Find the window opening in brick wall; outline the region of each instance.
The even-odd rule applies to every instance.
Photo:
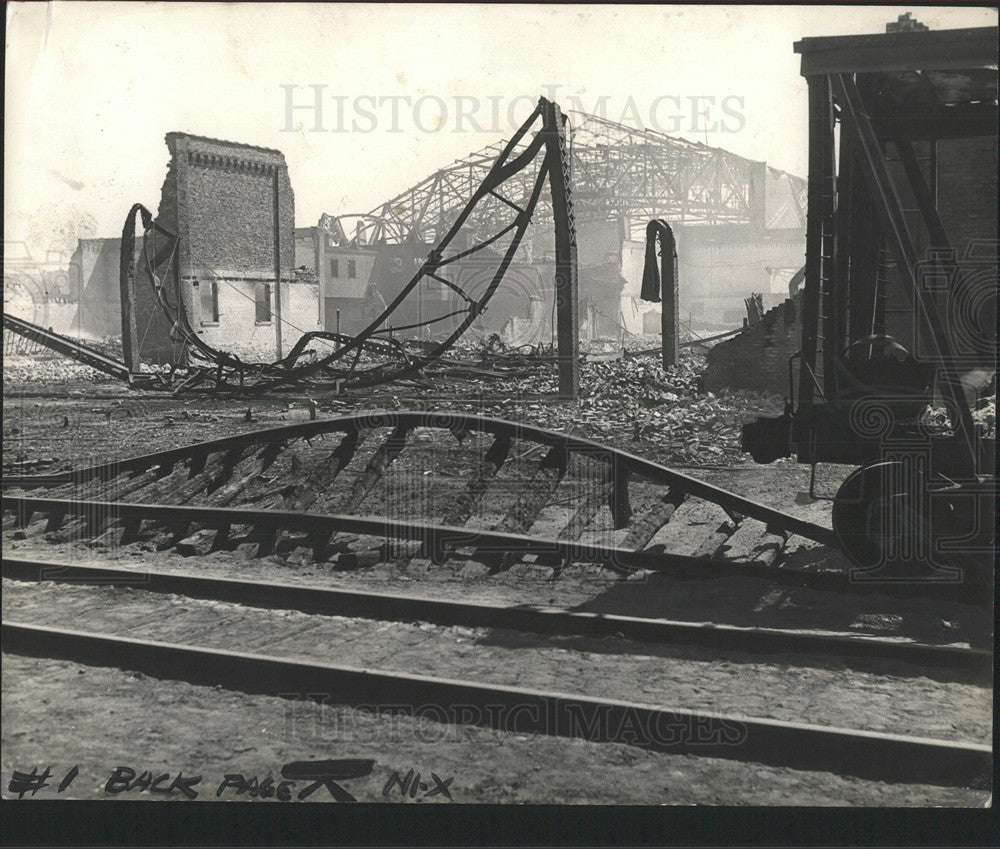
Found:
[[[200,320],[202,324],[217,324],[219,320],[218,297],[218,285],[216,281],[195,281],[194,284],[199,290],[200,309]]]
[[[271,304],[271,284],[257,283],[255,289],[255,302],[256,320],[257,324],[266,323],[272,322]]]
[[[334,278],[339,277],[339,261],[336,259],[330,259],[330,276]]]
[[[347,275],[349,279],[354,279],[357,277],[356,260],[348,260],[347,267]]]

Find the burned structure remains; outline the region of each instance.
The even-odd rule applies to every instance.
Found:
[[[531,115],[505,146],[452,225],[413,273],[402,263],[396,276],[383,266],[379,286],[369,280],[369,295],[377,301],[363,328],[354,334],[297,328],[297,340],[286,355],[282,355],[283,287],[281,173],[276,162],[262,165],[271,185],[275,298],[276,359],[247,360],[204,329],[219,326],[218,284],[249,283],[255,287],[256,324],[271,325],[270,289],[259,266],[263,253],[239,256],[241,244],[220,249],[210,240],[194,240],[201,251],[217,250],[215,262],[243,261],[246,265],[229,280],[183,244],[185,240],[176,231],[194,212],[186,200],[191,178],[184,173],[184,162],[202,167],[234,164],[231,158],[181,148],[168,176],[158,218],[141,204],[134,204],[126,219],[120,248],[120,283],[124,355],[129,375],[139,373],[139,351],[153,326],[149,292],[158,311],[158,331],[169,339],[170,380],[178,367],[187,371],[180,388],[194,386],[211,377],[216,385],[251,392],[308,381],[343,388],[361,388],[412,376],[447,351],[482,313],[508,271],[546,184],[553,211],[555,312],[557,318],[559,387],[561,397],[575,398],[579,388],[576,240],[570,190],[564,116],[556,105],[542,98]],[[485,235],[467,226],[477,208],[501,202],[509,220]],[[501,193],[526,172],[532,175],[532,191],[521,207]],[[234,225],[249,240],[263,222],[251,203]],[[395,337],[410,338],[434,327],[428,351],[414,351]],[[219,212],[213,179],[201,176],[211,197],[196,214],[215,215]],[[251,200],[261,201],[260,184],[250,179],[236,184]],[[300,282],[318,299],[317,275],[306,274]],[[150,316],[140,339],[136,316],[141,311]],[[146,304],[137,302],[137,280],[145,281]],[[479,279],[464,280],[463,269],[474,267]],[[78,345],[81,360],[93,362],[92,352]],[[142,220],[142,242],[134,240],[137,221]],[[10,319],[6,326],[23,330],[23,322]],[[198,266],[211,280],[198,280]],[[38,328],[31,332],[40,339],[45,330]],[[72,348],[60,341],[60,351]],[[345,265],[354,273],[354,262]]]
[[[559,330],[555,311],[557,214],[547,193],[534,202],[530,169],[504,173],[504,201],[478,191],[510,142],[500,142],[459,161],[364,216],[322,216],[316,227],[294,229],[294,201],[283,156],[278,151],[173,132],[166,137],[171,158],[156,219],[161,231],[177,236],[176,282],[191,334],[179,334],[157,305],[156,277],[165,271],[144,267],[142,241],[135,246],[135,283],[119,283],[114,254],[120,240],[82,240],[70,270],[79,307],[74,325],[51,329],[82,339],[113,335],[113,325],[122,318],[129,371],[137,373],[140,362],[186,368],[192,348],[222,349],[242,363],[277,362],[290,352],[320,359],[343,356],[332,337],[383,333],[397,349],[388,358],[411,366],[399,343],[440,344],[465,324],[474,339],[496,338],[510,347],[555,345]],[[782,301],[802,257],[804,181],[728,152],[580,113],[567,116],[567,170],[581,199],[573,215],[578,276],[573,334],[588,339],[661,332],[660,307],[641,297],[646,248],[642,235],[650,216],[664,218],[680,247],[676,269],[685,282],[671,306],[692,326],[715,331],[740,325],[746,293],[760,289],[767,305]],[[469,212],[449,240],[461,257],[452,258],[446,283],[430,274],[411,286],[465,204]],[[503,228],[512,203],[515,210],[531,206],[531,225],[520,232],[518,250],[507,256],[502,242],[474,247]],[[468,303],[491,301],[468,324],[463,317]],[[121,318],[120,303],[133,302],[132,313]],[[527,151],[521,141],[512,148],[519,156]]]
[[[12,786],[47,777],[21,768],[56,751],[70,797],[155,792],[158,757],[187,779],[173,798],[367,801],[745,803],[990,805],[993,756],[997,222],[997,28],[932,31],[906,14],[878,34],[804,39],[795,44],[808,97],[808,179],[715,148],[569,111],[543,96],[511,136],[446,166],[363,215],[321,215],[315,226],[297,227],[289,169],[281,151],[172,131],[165,136],[170,158],[158,203],[133,203],[118,239],[81,239],[65,279],[26,258],[4,308],[5,336],[43,351],[17,350],[5,400],[18,419],[4,428],[4,651],[13,661],[4,747],[19,759]],[[89,757],[117,748],[136,757],[99,784]],[[226,769],[207,791],[195,756]],[[351,757],[325,761],[319,743]]]
[[[191,323],[210,344],[223,342],[243,358],[273,357],[296,340],[282,337],[282,323],[274,320],[280,308],[290,324],[305,331],[318,329],[317,289],[295,274],[294,196],[283,154],[279,151],[171,131],[165,139],[170,156],[156,216],[166,229],[183,235],[179,249],[180,277]],[[122,334],[119,278],[121,241],[118,237],[81,239],[69,267],[70,288],[78,308],[69,323],[54,322],[53,330],[85,340]],[[155,364],[183,361],[183,354],[156,306],[155,296],[147,280],[134,288],[137,339],[135,345],[137,360]],[[281,279],[280,294],[274,280]]]
[[[284,340],[285,322],[306,331],[318,329],[315,285],[297,282],[294,271],[294,198],[283,154],[277,151],[179,133],[169,133],[166,138],[170,159],[156,218],[161,227],[178,236],[176,261],[181,298],[187,310],[189,322],[206,344],[223,347],[246,360],[273,359],[296,339]],[[178,348],[182,344],[159,309],[151,282],[140,279],[133,289],[136,315],[136,356],[157,363],[185,363],[186,352]],[[145,270],[141,261],[138,266],[140,277]]]
[[[763,291],[769,307],[787,298],[788,282],[804,261],[805,180],[720,149],[646,129],[637,129],[588,113],[570,112],[568,132],[578,246],[581,331],[585,338],[616,337],[623,333],[660,333],[659,308],[640,299],[647,223],[653,219],[664,219],[675,233],[679,249],[680,315],[697,326],[716,329],[739,326],[744,314],[742,300],[751,291]],[[478,184],[504,143],[498,142],[457,161],[363,215],[322,218],[318,230],[324,243],[317,255],[317,272],[326,282],[328,296],[337,298],[342,320],[363,310],[363,301],[349,301],[358,284],[344,278],[344,263],[374,268],[377,256],[407,266],[430,247]],[[549,341],[552,329],[546,306],[551,303],[552,208],[543,197],[534,216],[534,222],[497,297],[500,303],[476,324],[481,333],[500,333],[510,345]],[[486,206],[471,222],[487,230],[495,211]],[[511,197],[524,199],[531,191],[523,177]]]

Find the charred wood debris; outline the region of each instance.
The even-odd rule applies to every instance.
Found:
[[[461,341],[446,358],[414,379],[389,385],[368,399],[390,409],[425,409],[445,405],[456,410],[485,413],[563,431],[614,444],[660,462],[698,466],[725,465],[751,462],[740,446],[740,426],[763,411],[780,413],[786,400],[772,393],[743,390],[705,391],[700,377],[706,365],[705,346],[688,334],[678,364],[664,371],[659,364],[658,336],[635,336],[586,342],[581,357],[581,396],[577,402],[555,402],[558,378],[554,352],[546,345],[509,348],[495,338]],[[92,382],[119,390],[120,384],[97,371],[43,349],[31,356],[10,356],[5,365],[5,381],[10,389],[32,386],[57,392],[65,385],[67,398],[85,398],[80,382]],[[356,409],[363,400],[356,394],[315,393],[303,398],[292,388],[273,396],[289,411],[299,407],[326,414],[339,414]],[[59,458],[27,459],[18,441],[17,425],[6,425],[3,470],[8,473],[60,468]],[[184,410],[155,413],[122,399],[126,418],[156,416],[169,428],[178,417],[220,423],[227,414]],[[985,438],[995,438],[995,395],[980,401],[973,417]],[[945,408],[929,408],[925,414],[926,426],[943,430],[949,428]],[[121,340],[113,337],[91,345],[111,357],[121,356]],[[250,399],[237,417],[244,428],[252,427],[254,406],[262,403]],[[221,396],[208,390],[197,395],[208,398]]]
[[[657,338],[636,336],[625,340],[596,340],[588,343],[581,357],[581,397],[576,402],[555,402],[558,378],[555,356],[548,346],[524,346],[510,350],[494,339],[461,342],[448,358],[412,381],[401,381],[382,388],[376,400],[387,409],[418,409],[444,405],[457,410],[486,413],[573,433],[627,448],[660,461],[695,465],[737,462],[745,458],[740,449],[740,423],[764,409],[781,410],[783,398],[765,393],[724,390],[718,393],[704,392],[699,378],[706,362],[702,347],[683,347],[679,363],[665,371],[659,365]],[[4,376],[9,388],[31,386],[57,392],[62,385],[68,398],[85,398],[80,381],[104,384],[113,392],[123,392],[119,383],[87,367],[46,352],[23,362],[8,361]],[[273,395],[288,409],[313,407],[325,414],[338,414],[376,401],[369,392],[367,400],[328,392],[302,397],[293,389]],[[207,422],[218,422],[224,415],[141,407],[136,417],[157,417],[169,428],[177,416],[202,418]],[[20,470],[23,463],[13,420],[5,428],[4,471]],[[98,346],[113,356],[121,342],[110,338]],[[260,408],[261,401],[241,401],[240,409]],[[131,409],[134,390],[120,402]],[[205,398],[218,397],[206,390]]]

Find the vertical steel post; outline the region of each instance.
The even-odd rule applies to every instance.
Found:
[[[679,355],[678,279],[676,243],[671,228],[665,224],[661,234],[661,324],[662,368],[666,370],[677,363]]]
[[[137,373],[139,369],[139,347],[135,307],[135,279],[134,262],[130,262],[126,273],[120,274],[120,292],[123,356],[126,365],[130,373]],[[127,259],[123,256],[121,262],[125,263]],[[126,241],[123,235],[123,243]]]
[[[273,170],[273,242],[274,246],[275,312],[276,356],[279,361],[283,357],[282,334],[281,281],[280,229],[279,199],[279,169],[276,165]]]
[[[178,306],[178,310],[183,310],[183,300],[181,296],[182,282],[179,243],[178,250],[174,260],[171,264],[174,287],[174,301]],[[190,346],[183,337],[178,337],[174,344],[174,348],[177,352],[174,358],[177,365],[184,367],[190,366]]]
[[[836,180],[837,193],[833,232],[832,269],[827,296],[822,299],[823,355],[824,390],[828,401],[838,398],[840,388],[835,373],[835,363],[849,342],[847,327],[850,288],[861,283],[852,271],[855,266],[857,248],[853,241],[854,230],[852,223],[860,200],[856,187],[854,138],[841,132],[839,152],[840,160]]]
[[[848,276],[848,317],[846,329],[846,341],[851,342],[877,333],[876,306],[879,288],[882,284],[879,272],[879,257],[882,241],[881,227],[870,200],[858,183],[857,163],[855,158],[854,200],[851,219],[851,243],[850,266],[847,270]]]
[[[543,99],[543,131],[546,136],[547,158],[555,228],[555,287],[559,382],[559,399],[574,400],[579,396],[579,317],[576,237],[571,194],[569,156],[566,143],[565,118],[556,104]]]
[[[326,287],[323,267],[326,261],[325,253],[326,243],[328,237],[326,231],[317,225],[314,232],[316,232],[314,248],[315,264],[318,282],[318,323],[321,330],[327,330],[325,303],[325,295]]]
[[[139,372],[139,348],[135,307],[135,215],[139,206],[135,204],[126,219],[121,238],[120,268],[119,272],[123,358],[129,372]]]
[[[799,402],[796,415],[801,427],[797,450],[799,462],[812,462],[812,439],[816,385],[817,356],[820,349],[820,304],[825,279],[829,272],[829,261],[824,254],[833,211],[834,178],[833,165],[834,124],[830,83],[826,75],[807,76],[809,119],[808,155],[809,159],[805,278],[803,288],[802,322],[803,326],[802,351],[798,392]]]

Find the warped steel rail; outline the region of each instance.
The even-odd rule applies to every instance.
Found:
[[[575,237],[566,135],[566,117],[553,102],[541,97],[534,111],[502,147],[449,226],[439,237],[411,279],[394,282],[385,262],[377,263],[369,282],[373,292],[368,303],[381,303],[380,313],[355,335],[318,331],[303,333],[287,355],[272,362],[245,362],[237,354],[209,345],[191,324],[191,267],[181,268],[180,237],[163,226],[143,204],[132,204],[122,230],[119,283],[122,294],[124,362],[116,361],[74,341],[4,314],[5,328],[130,384],[138,377],[140,353],[134,308],[136,279],[140,275],[151,288],[158,308],[169,323],[171,338],[184,344],[184,377],[174,382],[174,370],[157,377],[157,386],[180,392],[209,381],[232,392],[255,394],[279,387],[305,385],[343,389],[361,389],[393,381],[419,378],[424,368],[435,363],[479,318],[502,283],[531,222],[545,184],[549,184],[557,250],[556,268],[557,284],[568,288],[575,299],[576,273]],[[572,350],[560,342],[560,393],[566,397],[576,396],[578,380],[578,355],[574,330]],[[419,355],[395,338],[393,334],[427,327],[440,332],[439,338]],[[473,224],[486,208],[502,212],[502,221],[482,233]],[[527,196],[506,197],[522,180],[532,187]],[[468,282],[489,271],[483,291],[475,291]],[[312,351],[313,359],[303,357],[314,341],[328,345],[325,352]],[[136,257],[136,219],[141,219],[143,241]],[[442,306],[431,315],[424,317],[425,305],[435,301]],[[560,319],[560,333],[574,328]],[[450,291],[452,300],[442,300],[438,292]],[[215,271],[205,266],[203,273],[215,278]],[[390,297],[387,305],[377,287]],[[436,297],[424,297],[432,287]]]
[[[259,443],[305,439],[327,432],[356,433],[364,429],[391,427],[409,429],[424,427],[447,429],[461,433],[481,432],[501,437],[530,440],[552,447],[565,454],[576,452],[611,464],[618,487],[627,487],[627,477],[634,474],[655,483],[676,486],[693,495],[717,503],[722,507],[759,520],[824,544],[836,541],[831,530],[751,500],[635,455],[590,440],[535,426],[486,416],[447,412],[405,411],[378,411],[265,429],[67,472],[49,475],[4,477],[0,482],[4,488],[20,487],[29,488],[87,482],[96,478],[106,480],[121,473],[174,464],[190,457],[200,457],[242,446],[251,441]]]
[[[490,417],[446,412],[390,411],[357,414],[255,431],[62,473],[3,476],[4,527],[17,526],[24,533],[59,532],[65,523],[78,536],[123,535],[115,542],[134,540],[145,522],[159,525],[158,547],[179,545],[198,552],[234,545],[231,535],[257,546],[258,555],[273,554],[275,544],[312,549],[314,559],[326,559],[360,538],[407,541],[411,549],[405,558],[424,557],[438,563],[470,551],[493,572],[508,569],[519,556],[534,555],[557,568],[574,561],[603,564],[625,575],[641,568],[682,578],[759,577],[783,584],[843,592],[869,592],[963,598],[982,589],[978,584],[934,582],[933,576],[898,583],[868,581],[846,569],[810,570],[779,560],[791,534],[828,545],[836,542],[831,530],[642,458],[589,440],[525,424]],[[465,439],[491,437],[463,455],[472,477],[450,484],[438,497],[433,519],[385,516],[384,498],[396,491],[382,478],[412,447],[418,458],[427,441],[413,434],[429,428],[462,452]],[[689,497],[716,505],[728,519],[687,554],[669,551],[656,540]],[[540,531],[540,518],[551,504],[565,503],[565,478],[577,506],[561,531]],[[725,558],[724,548],[749,518],[758,521],[752,557]],[[479,519],[484,504],[497,489],[510,500],[506,509],[493,504],[492,518]],[[543,453],[539,462],[526,463],[511,446],[526,443]],[[439,452],[423,460],[426,472],[449,461]],[[633,510],[633,487],[638,484],[640,500]],[[336,558],[350,567],[350,556],[340,553]],[[35,513],[47,515],[47,521],[31,521]],[[602,521],[604,530],[585,536]],[[384,546],[367,549],[369,559]],[[610,526],[622,533],[609,538]]]
[[[925,666],[940,667],[940,673],[980,679],[991,675],[993,660],[990,650],[923,643],[888,638],[657,619],[538,606],[513,606],[297,584],[291,585],[182,573],[127,569],[5,557],[0,568],[4,579],[33,582],[50,581],[75,585],[126,586],[148,592],[179,595],[267,609],[296,610],[306,613],[405,622],[424,621],[443,626],[491,627],[545,634],[616,637],[640,641],[751,653],[793,653],[849,661],[879,659],[914,665],[914,674],[927,674]]]
[[[868,779],[965,787],[988,786],[992,757],[991,746],[679,709],[562,693],[336,665],[73,630],[3,622],[2,637],[5,652],[128,669],[159,678],[222,686],[245,692],[286,698],[293,693],[328,703],[331,693],[340,704],[405,714],[433,705],[435,717],[450,723],[485,726],[508,732],[529,732],[638,746],[656,751],[732,759],[800,769],[830,771]]]
[[[556,274],[575,293],[576,267],[571,190],[567,180],[566,118],[554,103],[541,97],[534,111],[499,152],[483,178],[412,277],[393,293],[392,275],[377,262],[370,283],[383,306],[365,328],[351,336],[319,332],[305,333],[287,356],[273,362],[244,363],[236,354],[209,345],[192,326],[187,303],[192,296],[182,274],[192,273],[180,267],[179,236],[163,227],[143,205],[134,203],[126,219],[121,246],[120,281],[123,293],[135,287],[135,232],[137,215],[143,227],[142,270],[174,335],[195,362],[183,387],[208,379],[235,391],[256,393],[281,386],[308,383],[358,389],[418,376],[422,368],[449,350],[486,309],[512,263],[533,216],[545,183],[549,183],[553,209],[557,251]],[[393,341],[393,333],[427,327],[441,330],[441,336],[423,356],[414,356]],[[471,226],[477,210],[496,205],[504,211],[503,222],[482,235]],[[468,258],[490,274],[482,292],[475,293],[463,279],[461,261]],[[428,288],[454,293],[451,302],[435,298],[442,308],[424,317],[424,294]],[[308,343],[318,339],[339,342],[310,362],[300,361]],[[530,180],[531,193],[515,202],[503,195],[519,178]],[[568,354],[560,344],[561,369]],[[387,292],[389,303],[382,299],[378,286]],[[131,339],[135,331],[126,327],[124,337]],[[560,392],[565,395],[569,390],[561,379]],[[127,360],[133,342],[125,342]],[[571,357],[576,364],[577,351],[574,345]],[[466,245],[461,236],[469,236],[472,244]],[[576,379],[570,395],[576,396]]]

